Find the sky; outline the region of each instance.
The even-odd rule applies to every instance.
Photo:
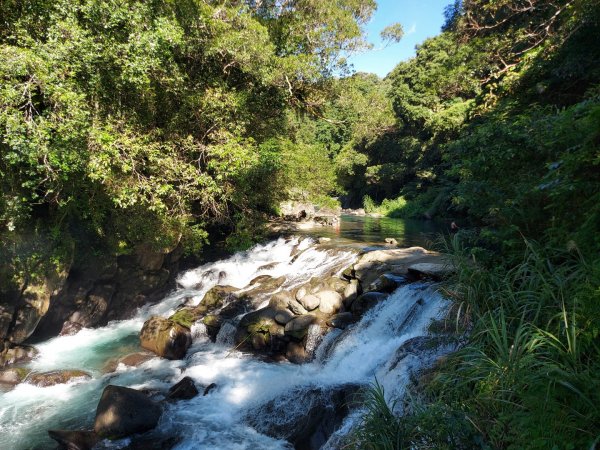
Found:
[[[398,63],[414,56],[415,52],[415,46],[428,38],[439,34],[444,21],[443,12],[446,5],[450,4],[453,0],[377,0],[378,7],[376,12],[366,27],[368,39],[374,46],[372,50],[362,53],[351,55],[349,61],[357,72],[371,72],[383,77],[389,73]],[[400,22],[404,29],[404,36],[400,42],[391,44],[384,48],[379,34],[384,27],[396,22]]]

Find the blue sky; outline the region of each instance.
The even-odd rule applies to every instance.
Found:
[[[384,78],[399,62],[411,58],[415,53],[415,45],[423,42],[426,38],[434,36],[440,33],[440,29],[444,21],[443,12],[446,5],[450,4],[452,0],[377,0],[378,8],[372,19],[367,25],[368,40],[374,45],[374,49],[363,53],[351,55],[349,61],[357,72],[373,72]],[[404,36],[400,43],[388,45],[385,49],[378,34],[386,26],[399,21],[404,27]]]

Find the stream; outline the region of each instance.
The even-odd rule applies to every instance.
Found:
[[[242,288],[259,275],[284,276],[286,280],[281,289],[289,290],[310,279],[338,273],[357,259],[359,249],[380,245],[385,237],[395,237],[401,246],[426,245],[436,231],[435,225],[394,219],[377,219],[361,217],[344,217],[339,227],[308,230],[290,237],[282,237],[240,253],[181,273],[177,280],[177,288],[157,304],[144,307],[131,319],[111,322],[103,328],[85,329],[72,336],[57,337],[37,345],[40,355],[28,365],[37,372],[58,369],[81,369],[91,374],[92,379],[40,388],[23,382],[7,392],[0,392],[0,449],[13,450],[55,448],[55,443],[48,436],[47,429],[92,429],[98,401],[104,387],[109,384],[127,386],[152,392],[163,392],[186,375],[200,387],[215,383],[217,387],[209,395],[167,404],[157,428],[150,433],[157,438],[177,436],[176,449],[293,449],[287,441],[267,436],[264,432],[279,424],[286,425],[285,418],[303,414],[312,398],[302,393],[317,389],[321,392],[348,384],[365,386],[377,379],[390,399],[401,397],[411,377],[419,368],[432,362],[440,355],[451,350],[450,345],[441,345],[434,350],[420,352],[407,350],[406,343],[426,334],[432,320],[442,318],[448,304],[432,283],[414,283],[401,286],[382,302],[344,331],[335,329],[313,344],[315,357],[310,363],[298,365],[287,362],[274,362],[232,349],[233,327],[223,327],[213,344],[199,326],[193,329],[194,341],[185,359],[173,361],[155,357],[136,367],[118,365],[114,371],[107,370],[110,360],[140,350],[138,334],[145,320],[154,315],[169,316],[184,300],[197,305],[209,289],[218,284]],[[340,429],[321,447],[334,449],[341,436],[358,420],[360,411],[354,408],[345,419]],[[97,448],[123,449],[130,443],[129,438],[118,441],[102,441]],[[318,235],[330,238],[325,244],[316,243]],[[277,406],[276,410],[264,406],[269,404]],[[304,250],[294,258],[294,251]]]

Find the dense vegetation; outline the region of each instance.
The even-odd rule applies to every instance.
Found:
[[[600,102],[600,4],[595,0],[457,0],[448,7],[443,33],[422,43],[413,59],[399,64],[386,79],[360,73],[345,77],[344,53],[363,46],[360,27],[374,10],[375,0],[203,1],[9,1],[0,1],[0,287],[19,287],[45,264],[59,265],[85,252],[124,254],[141,244],[164,250],[182,242],[193,253],[218,231],[234,246],[245,246],[258,235],[257,226],[284,199],[305,199],[326,203],[338,195],[343,204],[399,217],[452,217],[463,228],[448,245],[460,270],[446,289],[457,304],[452,322],[469,338],[466,347],[438,366],[426,390],[415,395],[399,422],[376,388],[368,399],[369,412],[357,437],[358,448],[593,448],[600,440]],[[403,30],[397,24],[383,31],[387,39],[399,39]]]
[[[396,122],[376,139],[377,146],[356,147],[359,185],[366,209],[394,215],[453,217],[463,228],[446,246],[455,257],[458,273],[445,289],[457,304],[448,322],[468,336],[468,344],[437,367],[428,385],[403,406],[406,415],[400,420],[394,417],[378,385],[366,396],[369,412],[357,437],[357,448],[507,448],[560,449],[595,448],[600,440],[600,336],[600,165],[600,5],[595,1],[467,0],[450,5],[442,34],[423,43],[412,60],[399,64],[382,84],[388,90]],[[386,151],[377,148],[383,141]]]
[[[190,251],[197,251],[213,231],[226,235],[237,230],[241,237],[231,242],[244,244],[256,221],[273,210],[297,186],[330,191],[327,178],[316,184],[300,175],[315,176],[304,163],[324,158],[318,147],[295,136],[294,126],[303,114],[318,109],[332,73],[344,73],[343,53],[364,46],[360,25],[370,17],[376,3],[372,0],[225,1],[58,1],[38,0],[25,2],[8,0],[0,2],[0,288],[12,283],[19,289],[33,272],[44,273],[40,265],[58,265],[89,252],[113,254],[129,252],[138,245],[148,245],[158,250],[172,248],[181,241]]]

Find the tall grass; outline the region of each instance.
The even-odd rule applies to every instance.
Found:
[[[447,448],[448,442],[454,441],[454,448],[541,449],[594,449],[600,438],[600,290],[599,263],[589,264],[574,245],[567,250],[545,248],[535,243],[525,242],[522,257],[517,263],[509,266],[481,264],[461,245],[461,237],[456,237],[447,245],[457,267],[457,274],[445,288],[456,303],[457,323],[470,322],[468,344],[440,367],[432,381],[421,395],[423,406],[418,414],[413,411],[397,421],[414,426],[403,433],[411,438],[412,448]],[[433,417],[440,419],[433,428],[422,426]],[[473,432],[461,433],[463,427]]]

